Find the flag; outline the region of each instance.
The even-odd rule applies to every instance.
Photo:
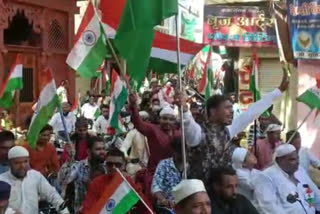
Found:
[[[255,102],[261,99],[261,95],[259,90],[257,86],[257,77],[259,65],[259,59],[256,52],[254,52],[253,57],[251,73],[250,77],[250,81],[249,88],[252,93],[254,98],[254,102]]]
[[[145,73],[149,62],[152,46],[155,34],[154,27],[161,24],[164,19],[177,14],[178,8],[177,0],[127,0],[121,16],[120,23],[118,27],[115,39],[115,44],[121,56],[125,59],[128,66],[128,72],[132,80],[136,82],[141,83],[145,77]]]
[[[56,86],[54,78],[52,76],[52,72],[50,68],[46,68],[41,73],[41,77],[43,78],[41,91],[39,96],[35,112],[34,112],[27,136],[28,141],[31,147],[31,148],[35,148],[38,137],[41,130],[48,122],[54,113],[57,107],[60,105],[59,98],[56,91]]]
[[[23,56],[22,54],[18,54],[16,58],[16,60],[11,69],[3,85],[0,90],[0,106],[4,108],[9,108],[12,106],[13,102],[14,94],[16,90],[21,90],[23,87]]]
[[[316,108],[316,109],[320,110],[320,84],[316,84],[318,85],[309,89],[298,97],[297,100],[299,102],[301,102],[305,104],[311,108],[312,109]]]
[[[89,1],[87,8],[77,33],[76,35],[75,44],[73,48],[69,54],[67,58],[67,63],[70,67],[78,72],[82,77],[87,78],[97,77],[100,74],[95,71],[100,67],[106,56],[107,52],[105,37],[104,31],[100,23],[98,15],[91,1]]]
[[[113,177],[108,186],[105,187],[105,190],[102,196],[95,205],[93,205],[89,213],[92,214],[104,214],[108,213],[117,214],[125,214],[138,202],[140,197],[124,177],[119,170]]]
[[[110,110],[109,123],[110,127],[115,128],[118,132],[122,132],[122,126],[120,118],[120,113],[126,102],[128,97],[128,94],[125,81],[121,79],[117,72],[114,69],[112,72],[112,76],[111,91],[112,89],[111,97]]]
[[[206,100],[212,95],[213,81],[213,76],[212,61],[212,57],[211,59],[212,53],[212,45],[210,45],[209,50],[209,52],[207,56],[206,62],[203,73],[198,86],[198,89],[200,93],[205,95],[205,100]]]

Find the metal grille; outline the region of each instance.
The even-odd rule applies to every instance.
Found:
[[[34,90],[33,83],[33,69],[31,68],[23,68],[23,84],[24,84],[23,88],[20,92],[20,102],[32,102],[34,101],[33,90]]]
[[[49,48],[56,49],[61,49],[65,50],[67,45],[66,36],[66,32],[64,32],[63,27],[62,27],[57,19],[53,19],[50,24],[49,29],[48,38],[49,36]]]

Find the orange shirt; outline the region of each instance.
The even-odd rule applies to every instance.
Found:
[[[42,175],[47,176],[51,173],[60,171],[59,170],[60,166],[58,158],[55,147],[50,143],[46,143],[48,144],[44,147],[40,149],[37,147],[33,150],[28,144],[24,146],[29,152],[30,161],[30,165],[32,169],[36,170],[42,173]]]

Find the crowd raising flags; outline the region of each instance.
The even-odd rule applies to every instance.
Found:
[[[11,69],[3,85],[0,90],[0,107],[6,108],[10,108],[13,104],[14,96],[16,90],[21,90],[23,87],[23,56],[22,54],[18,54],[16,58],[16,60]]]

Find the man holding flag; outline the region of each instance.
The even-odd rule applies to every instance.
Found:
[[[124,214],[131,210],[131,209],[140,199],[141,203],[138,203],[136,207],[137,211],[136,213],[143,214],[148,214],[153,213],[145,199],[143,199],[143,194],[139,190],[138,186],[134,183],[130,176],[126,176],[124,172],[126,162],[124,154],[119,150],[115,148],[111,148],[107,153],[106,166],[107,175],[102,175],[94,179],[89,186],[87,195],[85,200],[83,203],[83,208],[80,213],[83,214],[98,214],[103,213]]]

